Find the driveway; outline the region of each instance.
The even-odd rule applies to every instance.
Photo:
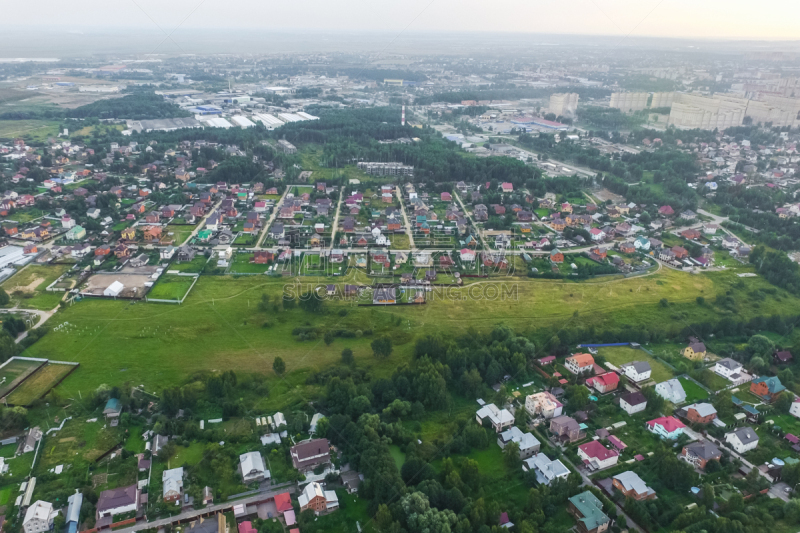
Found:
[[[769,490],[768,495],[772,498],[778,498],[788,502],[790,498],[790,492],[786,492],[790,489],[789,485],[784,482],[775,483]]]

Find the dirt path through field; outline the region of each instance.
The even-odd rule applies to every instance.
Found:
[[[12,288],[11,292],[15,292],[18,291],[27,293],[35,291],[36,287],[38,287],[41,283],[45,281],[45,278],[41,277],[40,278],[36,278],[29,284],[25,286],[19,285]]]

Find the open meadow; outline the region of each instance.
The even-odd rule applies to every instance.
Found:
[[[54,363],[48,363],[28,378],[6,398],[8,403],[19,406],[26,406],[43,396],[54,386],[74,369],[74,366],[70,365]]]
[[[62,292],[47,292],[46,288],[69,269],[72,265],[59,264],[57,265],[28,265],[0,285],[11,297],[10,306],[48,311],[56,308],[65,294]]]
[[[695,276],[666,269],[647,277],[607,279],[580,283],[516,278],[504,284],[502,278],[485,280],[441,294],[435,293],[424,306],[359,306],[343,300],[329,301],[324,315],[311,314],[300,309],[274,310],[274,305],[284,293],[284,286],[297,280],[262,276],[202,276],[181,307],[107,300],[84,300],[65,309],[51,319],[52,331],[28,349],[23,355],[81,362],[81,367],[59,386],[67,395],[94,388],[103,383],[114,385],[129,382],[157,388],[177,384],[193,372],[226,370],[270,374],[274,357],[283,357],[289,373],[322,368],[339,360],[342,349],[351,347],[358,363],[371,366],[375,374],[389,374],[412,354],[414,339],[428,333],[466,333],[470,327],[485,331],[502,322],[525,334],[556,325],[631,327],[670,323],[680,330],[687,322],[719,318],[721,311],[710,304],[699,306],[695,301],[697,294],[704,294],[708,302],[729,290],[734,301],[759,288],[773,288],[760,278],[741,280],[729,272]],[[797,308],[799,300],[779,290],[764,296],[757,311],[742,304],[735,316],[745,318],[756,312],[771,314]],[[305,293],[314,285],[335,282],[340,285],[368,280],[354,268],[345,276],[333,279],[306,277],[290,286],[295,295]],[[391,337],[394,351],[388,360],[376,360],[369,345],[374,337],[385,334]],[[330,330],[346,330],[356,334],[348,338],[336,337],[330,345],[322,341],[323,334]],[[672,374],[652,362],[656,381]],[[631,359],[647,359],[645,351],[632,351]],[[272,302],[266,308],[258,309],[263,294]],[[495,297],[503,284],[507,298]],[[309,333],[304,341],[298,340],[298,333]],[[69,326],[55,331],[55,327],[69,321]],[[658,304],[665,297],[671,305]]]

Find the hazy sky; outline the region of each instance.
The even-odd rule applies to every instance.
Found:
[[[57,27],[69,31],[123,26],[164,30],[202,28],[240,28],[272,30],[382,30],[391,36],[404,31],[470,31],[556,33],[624,36],[628,35],[697,38],[800,39],[800,1],[796,0],[583,0],[295,0],[288,1],[236,0],[26,0],[16,2],[2,1],[2,25],[24,26],[33,23]]]

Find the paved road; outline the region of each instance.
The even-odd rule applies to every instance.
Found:
[[[133,533],[140,531],[159,528],[176,523],[189,521],[193,519],[219,511],[225,512],[231,510],[234,505],[245,504],[259,503],[274,497],[276,495],[285,492],[294,493],[296,489],[293,483],[288,483],[280,486],[281,488],[277,490],[266,490],[255,495],[240,499],[212,505],[203,509],[186,511],[174,516],[150,522],[141,522],[131,527],[119,529],[114,529],[115,533]],[[274,486],[273,489],[277,488],[278,486]]]
[[[415,246],[412,229],[406,212],[400,187],[396,185],[396,195],[400,203],[401,207],[401,211],[404,221],[406,232],[408,235],[410,248],[415,248]]]
[[[285,198],[289,191],[290,187],[287,186],[286,189],[281,197],[275,204],[273,211],[265,224],[264,228],[258,240],[256,245],[252,250],[260,250],[262,243],[265,239],[268,231],[276,217],[279,211],[279,207],[282,205]]]
[[[32,309],[24,309],[17,307],[5,309],[0,310],[0,314],[5,313],[23,312],[38,315],[40,320],[30,329],[35,329],[41,326],[60,309],[57,307],[49,311],[43,311]],[[29,331],[25,331],[16,338],[15,342],[19,343],[28,336]]]

